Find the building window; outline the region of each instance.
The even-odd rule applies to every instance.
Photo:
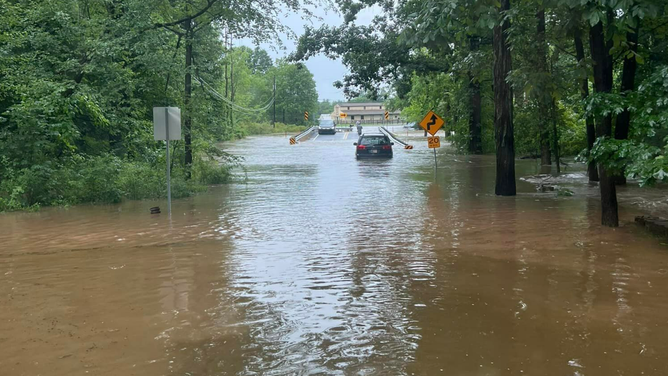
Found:
[[[361,115],[361,120],[364,120],[364,115]]]
[[[351,115],[351,120],[355,120],[354,114],[352,117]]]
[[[363,109],[366,110],[366,106],[363,106]]]

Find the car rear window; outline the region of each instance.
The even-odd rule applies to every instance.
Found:
[[[390,143],[389,139],[383,136],[364,136],[361,141],[361,145],[369,146],[376,145],[389,145]]]

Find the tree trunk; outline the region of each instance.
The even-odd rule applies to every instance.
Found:
[[[481,93],[480,82],[470,69],[468,73],[469,83],[469,152],[473,154],[482,154],[482,136],[481,115],[482,111],[481,106]],[[480,41],[478,37],[473,36],[469,37],[470,51],[476,53],[479,49],[479,43]]]
[[[538,102],[538,119],[539,137],[541,149],[541,166],[551,165],[551,159],[549,129],[548,125],[550,110],[549,101],[549,97],[545,83],[548,77],[547,64],[547,47],[545,35],[545,13],[543,7],[536,12],[537,26],[537,33],[536,37],[537,43],[537,68],[543,76],[542,82],[540,82]]]
[[[558,120],[557,122],[558,117],[557,115],[558,111],[557,107],[556,98],[553,97],[552,102],[552,114],[553,136],[553,140],[556,166],[557,170],[557,174],[561,174],[560,159],[559,143]]]
[[[627,93],[633,91],[635,87],[636,60],[635,53],[633,56],[625,58],[623,65],[623,70],[622,74],[620,92],[622,96],[626,96]],[[628,138],[630,123],[630,112],[627,106],[625,107],[623,112],[617,115],[614,135],[616,140],[624,140]],[[632,32],[627,32],[627,42],[629,43],[631,52],[632,51],[637,53],[638,33],[639,24]],[[621,185],[626,185],[626,177],[624,172],[615,177],[616,184]]]
[[[506,38],[506,33],[509,26],[508,20],[504,20],[501,24],[494,27],[493,37],[494,53],[494,92],[495,114],[496,167],[496,182],[495,191],[496,195],[511,196],[516,195],[514,138],[513,119],[513,98],[512,87],[507,81],[508,75],[512,68],[511,59],[511,53]],[[510,0],[501,0],[500,13],[510,10]]]
[[[581,66],[584,66],[585,53],[580,29],[576,29],[574,39],[577,60]],[[596,138],[594,120],[592,117],[588,116],[586,120],[587,149],[590,153]],[[594,182],[599,181],[598,170],[595,162],[590,162],[588,165],[588,176],[590,182]],[[584,102],[589,95],[589,85],[587,75],[585,75],[581,82],[581,96]]]
[[[191,74],[192,66],[192,39],[191,28],[192,22],[189,20],[185,22],[186,33],[185,37],[186,43],[186,49],[185,53],[186,65],[185,79],[184,118],[185,163],[186,178],[190,180],[191,174],[191,169],[193,160],[192,147],[192,140],[191,136],[192,124],[191,98],[192,90]]]
[[[590,28],[590,46],[591,54],[594,64],[594,86],[597,93],[610,93],[612,90],[613,78],[613,71],[612,60],[610,57],[610,44],[606,42],[604,32],[603,23],[599,21],[596,25]],[[618,207],[614,177],[610,175],[604,165],[599,164],[599,169],[602,221],[602,225],[612,227],[617,227],[619,223],[618,218]],[[596,121],[596,137],[610,137],[612,134],[612,116],[609,114]]]

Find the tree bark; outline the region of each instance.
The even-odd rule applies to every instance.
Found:
[[[191,28],[192,24],[190,20],[188,20],[185,25],[186,33],[185,32],[186,46],[185,56],[186,62],[185,82],[184,113],[184,132],[185,154],[185,162],[186,178],[190,180],[191,174],[191,169],[193,160],[192,147],[192,115],[191,106],[192,84],[191,69],[192,71],[192,39]]]
[[[612,60],[610,54],[610,44],[606,42],[604,31],[603,24],[600,20],[596,25],[590,28],[590,44],[591,54],[594,64],[594,86],[597,93],[610,93],[612,90],[613,78],[613,71]],[[599,164],[599,169],[602,221],[602,225],[612,227],[617,227],[619,223],[618,218],[618,207],[614,177],[610,175],[604,165]],[[596,137],[610,137],[612,134],[612,116],[609,114],[600,118],[596,123]]]
[[[556,100],[553,96],[552,103],[552,114],[553,136],[553,140],[556,166],[557,170],[557,174],[561,174],[560,159],[559,140],[558,121],[557,123],[558,115],[558,110]]]
[[[470,69],[468,73],[469,83],[469,152],[473,154],[482,154],[482,131],[481,120],[482,116],[481,101],[481,91],[480,82]],[[472,35],[469,39],[470,52],[476,52],[479,50],[479,38]]]
[[[547,70],[547,47],[545,35],[545,12],[542,7],[536,12],[537,26],[537,33],[536,37],[537,43],[537,67],[539,71],[543,76],[543,80],[538,83],[542,86],[539,88],[538,107],[539,137],[541,149],[541,165],[551,165],[551,156],[549,130],[548,124],[550,111],[549,98],[544,82],[547,78],[549,74]]]
[[[594,120],[590,115],[586,119],[587,148],[588,152],[591,152],[596,139]],[[580,65],[584,65],[585,53],[580,29],[579,28],[575,30],[574,40],[577,59]],[[590,162],[588,165],[588,175],[590,183],[599,181],[598,170],[595,162]],[[587,76],[586,74],[581,81],[581,96],[584,101],[589,95],[589,84]]]
[[[494,55],[494,87],[495,121],[496,161],[496,182],[495,191],[496,195],[511,196],[516,195],[514,138],[513,119],[513,94],[511,85],[507,81],[508,75],[512,68],[511,59],[511,52],[507,42],[506,33],[509,26],[508,20],[504,20],[501,24],[494,27],[493,35]],[[510,0],[501,0],[501,7],[499,11],[502,13],[510,9]]]
[[[633,56],[625,58],[623,65],[620,92],[622,96],[624,96],[635,89],[635,75],[637,66],[635,52],[637,52],[638,34],[639,25],[631,32],[627,32],[626,37],[630,47],[630,50],[634,52]],[[628,138],[630,126],[630,112],[627,106],[620,114],[617,115],[614,135],[616,140],[624,140]],[[624,172],[623,172],[614,178],[617,185],[626,185],[626,177]]]

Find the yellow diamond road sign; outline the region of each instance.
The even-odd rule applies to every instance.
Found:
[[[346,118],[347,116],[347,114],[342,112],[339,114],[340,118]]]
[[[435,135],[438,130],[444,125],[445,121],[433,112],[433,111],[429,111],[429,112],[422,120],[419,125],[432,135]]]

